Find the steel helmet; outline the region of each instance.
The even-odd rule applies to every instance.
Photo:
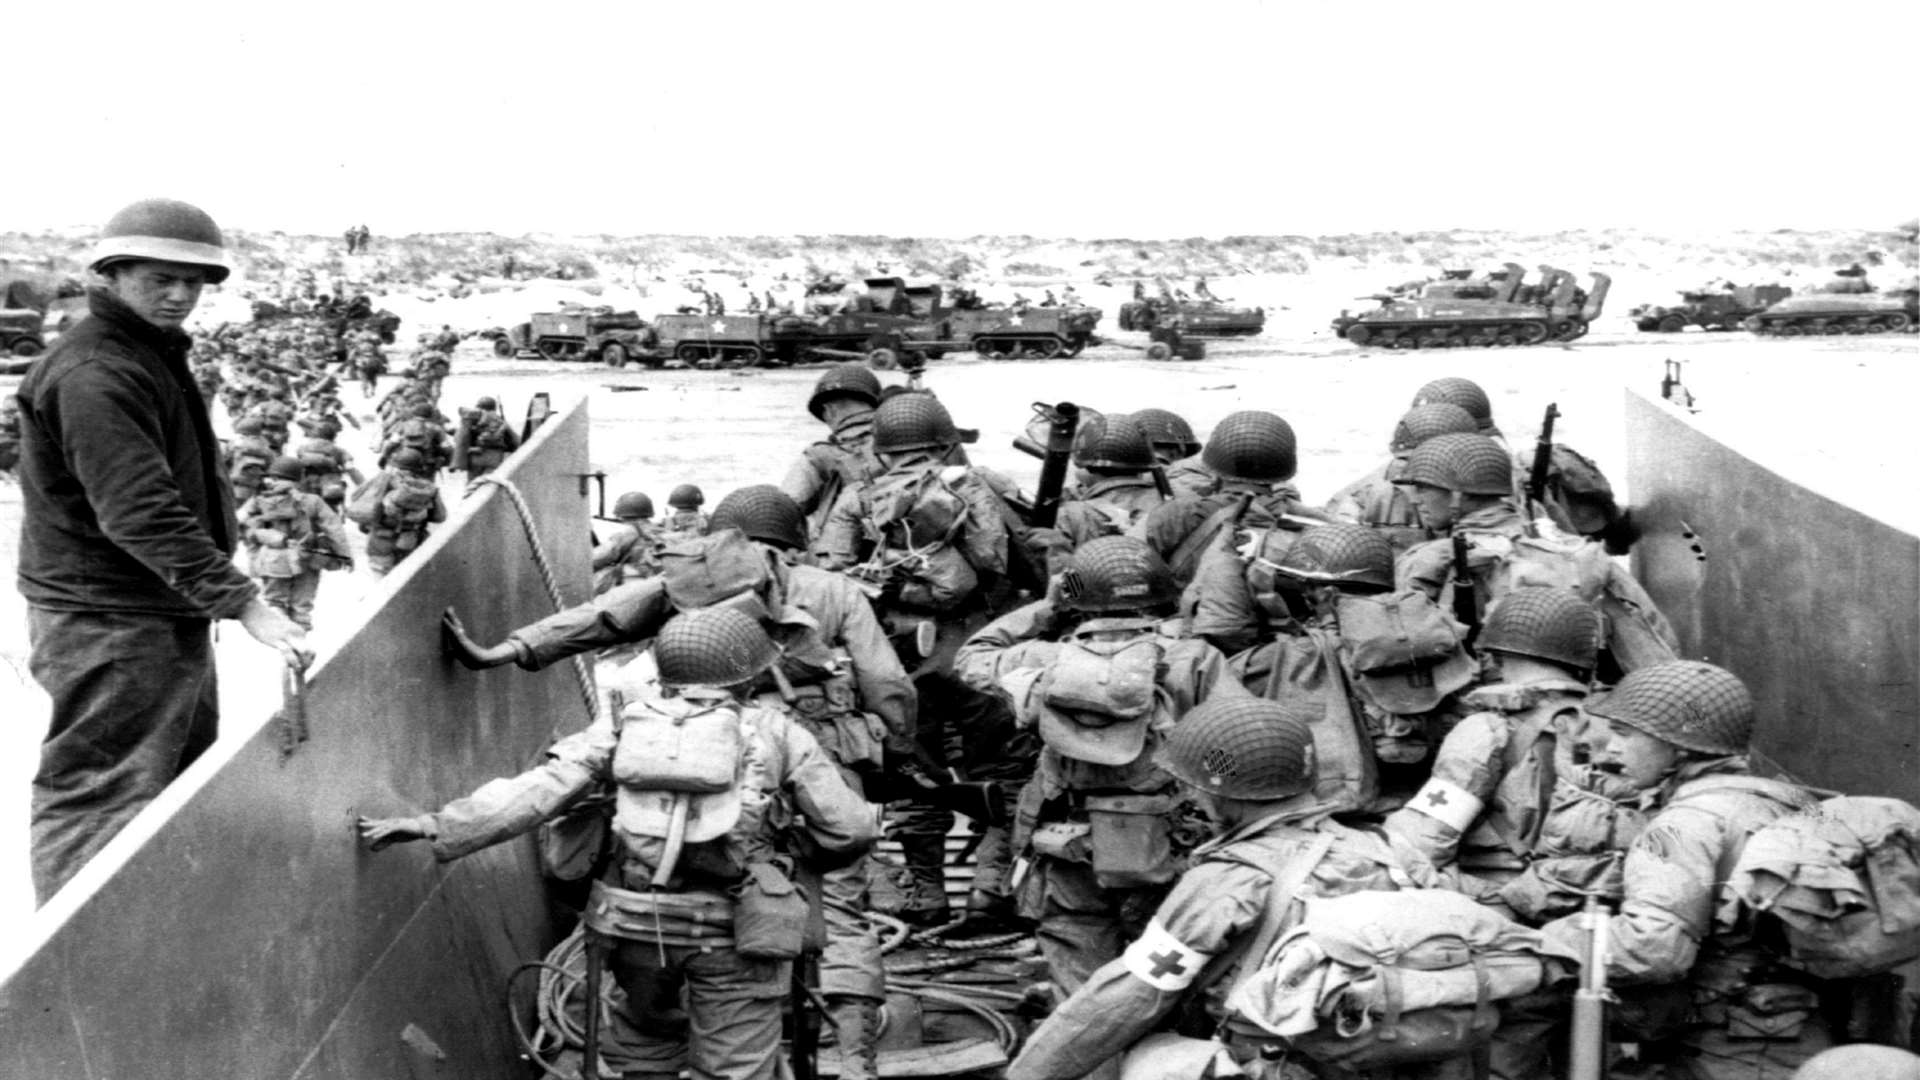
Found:
[[[156,260],[198,265],[207,268],[206,282],[217,285],[229,277],[231,266],[220,229],[206,212],[188,203],[169,199],[148,199],[132,203],[115,214],[103,228],[91,254],[89,267],[96,272],[121,261]]]
[[[1127,472],[1139,472],[1151,469],[1157,463],[1144,430],[1134,418],[1126,414],[1104,414],[1084,418],[1077,428],[1073,439],[1072,461],[1082,468],[1096,468]]]
[[[697,510],[704,502],[704,494],[698,486],[691,484],[681,484],[672,489],[668,498],[668,505],[678,510]]]
[[[1107,536],[1091,539],[1072,553],[1058,587],[1063,606],[1070,610],[1088,613],[1145,611],[1177,602],[1180,593],[1164,560],[1142,540],[1124,536]]]
[[[296,458],[289,456],[279,456],[273,460],[266,471],[268,477],[298,482],[304,478],[304,470],[300,461]]]
[[[1314,738],[1310,726],[1281,703],[1261,698],[1219,695],[1202,702],[1176,723],[1157,753],[1156,763],[1175,778],[1196,789],[1226,798],[1263,800],[1287,798],[1310,790],[1315,782]]]
[[[410,413],[413,418],[433,418],[437,411],[432,404],[422,401],[412,406]]]
[[[1408,453],[1429,439],[1444,434],[1478,433],[1478,425],[1472,415],[1457,405],[1441,402],[1412,407],[1397,423],[1390,445],[1390,451],[1395,454]]]
[[[1417,446],[1408,456],[1405,468],[1395,482],[1402,484],[1419,484],[1469,495],[1502,496],[1512,494],[1512,458],[1492,438],[1482,435],[1461,433],[1436,436]]]
[[[1376,530],[1353,524],[1331,523],[1311,527],[1297,534],[1276,563],[1280,568],[1295,577],[1322,584],[1390,589],[1394,586],[1394,554],[1391,543]]]
[[[867,365],[855,361],[832,366],[820,375],[808,402],[808,410],[817,419],[823,419],[824,402],[833,397],[842,396],[865,402],[869,407],[878,407],[882,387],[878,378]]]
[[[1454,404],[1462,408],[1473,417],[1480,431],[1488,431],[1494,429],[1490,401],[1484,390],[1471,380],[1459,377],[1443,377],[1429,382],[1418,390],[1411,404],[1414,407],[1436,403]]]
[[[617,498],[614,508],[614,517],[621,519],[651,519],[654,515],[654,507],[649,496],[640,492],[627,492]]]
[[[497,400],[490,396],[482,396],[476,403],[476,408],[487,411],[497,411],[499,407]]]
[[[262,421],[257,416],[244,416],[234,423],[234,429],[237,434],[244,435],[259,435],[263,429]]]
[[[423,469],[426,463],[423,455],[416,449],[408,447],[396,451],[390,460],[394,467],[408,471],[417,471]]]
[[[1166,409],[1148,408],[1130,414],[1143,428],[1152,447],[1173,451],[1175,458],[1184,458],[1200,451],[1201,445],[1188,422],[1182,417]]]
[[[1571,667],[1584,674],[1594,671],[1603,631],[1599,611],[1569,589],[1540,586],[1524,586],[1510,590],[1491,606],[1477,640],[1477,648],[1525,656]]]
[[[874,416],[871,447],[875,453],[896,453],[924,449],[949,449],[963,440],[944,404],[926,392],[906,392],[891,396],[880,402]]]
[[[713,533],[729,527],[737,529],[749,538],[792,551],[805,550],[807,543],[804,516],[792,497],[775,485],[761,484],[739,488],[725,496],[709,514],[708,532]]]
[[[1754,721],[1754,705],[1747,687],[1739,678],[1723,668],[1705,662],[1681,660],[1658,663],[1629,672],[1613,690],[1588,701],[1587,712],[1636,729],[1678,747],[1710,755],[1740,754],[1747,751]]]
[[[727,688],[746,682],[768,668],[778,658],[778,650],[758,620],[734,607],[712,606],[682,612],[666,621],[654,640],[653,651],[661,684],[678,688]]]
[[[1257,410],[1247,410],[1228,415],[1212,431],[1202,452],[1202,462],[1210,471],[1224,479],[1268,483],[1290,480],[1296,472],[1296,439],[1290,424],[1274,413]]]

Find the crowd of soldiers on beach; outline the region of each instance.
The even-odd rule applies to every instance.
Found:
[[[1318,508],[1300,501],[1293,428],[1269,410],[1234,412],[1201,441],[1182,417],[1160,408],[1082,413],[1069,443],[1073,478],[1048,516],[1006,476],[968,461],[966,431],[936,396],[847,363],[823,371],[806,406],[825,429],[779,480],[731,491],[709,510],[691,484],[675,489],[665,524],[644,492],[625,493],[595,554],[599,596],[485,644],[449,609],[441,633],[465,666],[540,668],[595,650],[647,648],[631,687],[591,729],[556,743],[542,766],[419,817],[361,820],[372,847],[418,839],[449,860],[545,823],[556,829],[596,784],[613,784],[612,846],[561,875],[593,879],[587,955],[626,991],[620,1046],[589,1051],[627,1076],[774,1076],[788,976],[815,895],[825,940],[817,980],[845,1078],[874,1078],[886,980],[872,910],[911,926],[1033,933],[1050,975],[1038,1023],[1006,1071],[1015,1080],[1102,1076],[1532,1077],[1619,1074],[1727,1077],[1865,1074],[1909,1032],[1868,1022],[1909,1008],[1895,969],[1920,942],[1865,947],[1842,962],[1755,927],[1768,875],[1821,812],[1819,794],[1750,769],[1754,706],[1745,684],[1725,668],[1680,658],[1669,622],[1614,557],[1635,542],[1633,521],[1594,462],[1563,444],[1509,446],[1481,386],[1453,377],[1422,385],[1383,446],[1387,462]],[[945,841],[958,812],[972,820],[976,862],[964,911],[949,906]],[[878,878],[867,848],[883,832],[898,843],[904,867]],[[1605,1001],[1609,1027],[1569,1038],[1581,1004]],[[697,738],[715,761],[662,752]],[[1920,919],[1907,895],[1888,918]]]

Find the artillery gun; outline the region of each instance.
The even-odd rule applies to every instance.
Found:
[[[1644,304],[1636,307],[1628,313],[1642,332],[1678,333],[1693,324],[1709,330],[1738,330],[1747,318],[1792,295],[1792,288],[1778,285],[1752,286],[1728,286],[1683,292],[1681,304],[1674,306]]]
[[[1861,275],[1844,275],[1839,281],[1811,292],[1790,296],[1748,318],[1743,325],[1752,332],[1765,336],[1826,335],[1913,332],[1920,327],[1920,278],[1890,292],[1877,292]]]
[[[1344,311],[1330,324],[1337,334],[1356,345],[1389,348],[1481,347],[1541,344],[1548,341],[1568,342],[1583,336],[1600,314],[1612,280],[1605,273],[1592,273],[1592,290],[1581,289],[1572,273],[1543,265],[1539,282],[1528,285],[1523,268],[1508,262],[1503,270],[1478,279],[1451,272],[1443,279],[1371,296],[1380,306],[1356,316]]]

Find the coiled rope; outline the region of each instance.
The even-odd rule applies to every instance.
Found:
[[[551,563],[529,507],[524,496],[512,482],[493,473],[477,478],[473,485],[490,484],[503,490],[515,508],[530,547],[535,564],[555,611],[565,610],[567,606],[562,599]],[[591,668],[582,654],[577,654],[570,659],[590,724],[598,717],[598,696]]]

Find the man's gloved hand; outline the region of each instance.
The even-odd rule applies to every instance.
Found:
[[[435,833],[431,815],[421,815],[414,817],[380,818],[357,817],[356,824],[360,837],[372,850],[377,851],[393,844],[434,838]]]
[[[464,626],[454,609],[450,607],[443,612],[441,620],[441,634],[444,650],[469,670],[481,670],[500,666],[514,659],[517,653],[512,645],[504,642],[493,646],[481,646],[466,633]]]

